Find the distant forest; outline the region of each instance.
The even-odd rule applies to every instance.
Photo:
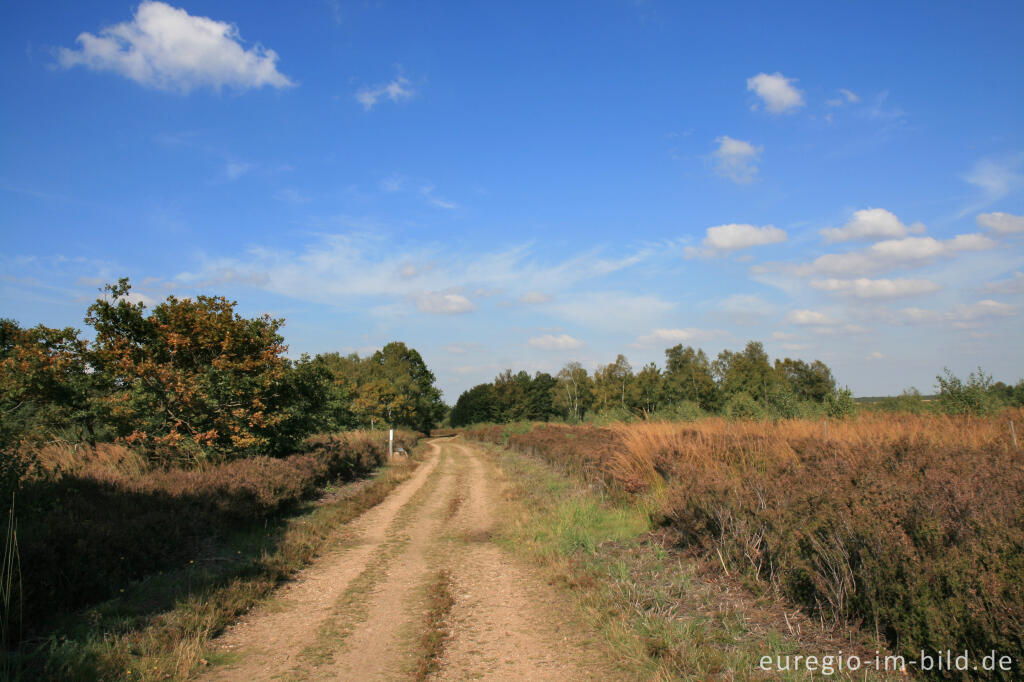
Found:
[[[724,350],[712,361],[702,349],[679,345],[666,349],[664,370],[652,362],[635,371],[624,355],[618,355],[615,361],[590,373],[577,362],[569,362],[556,374],[503,371],[491,382],[478,385],[462,393],[450,413],[450,423],[454,428],[477,423],[507,423],[521,421],[611,421],[635,418],[694,419],[713,413],[735,418],[791,418],[829,416],[839,418],[855,413],[857,406],[848,388],[839,388],[831,369],[820,360],[770,359],[761,342],[751,340],[741,352]],[[932,406],[913,387],[897,397],[875,399],[873,409],[916,412],[939,410],[949,413],[985,414],[1006,406],[1024,405],[1024,379],[1012,385],[994,381],[980,369],[963,381],[947,370],[936,378],[939,391]]]

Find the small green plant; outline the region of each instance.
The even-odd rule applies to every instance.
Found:
[[[835,390],[826,397],[825,406],[827,415],[832,418],[840,419],[855,415],[856,410],[856,404],[852,396],[852,392],[847,388]]]
[[[735,394],[725,403],[724,410],[725,415],[731,419],[763,419],[765,416],[765,409],[758,403],[746,392],[740,392]]]
[[[994,413],[1003,405],[994,393],[992,376],[987,374],[979,367],[976,373],[971,371],[965,383],[948,369],[944,367],[944,374],[936,377],[939,394],[939,401],[941,409],[948,414],[959,415],[986,415]]]

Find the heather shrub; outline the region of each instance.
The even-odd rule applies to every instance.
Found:
[[[101,446],[73,466],[60,466],[64,456],[60,451],[43,451],[51,468],[22,480],[18,500],[19,533],[26,632],[37,631],[52,614],[63,613],[112,597],[131,582],[155,572],[188,565],[216,545],[228,533],[263,524],[292,510],[303,501],[317,495],[326,484],[367,474],[386,460],[387,434],[378,432],[313,437],[304,442],[304,453],[282,458],[253,457],[195,469],[159,469],[133,470],[131,452],[116,446]],[[411,449],[417,437],[409,431],[396,433],[397,444]]]
[[[680,546],[728,566],[756,591],[776,595],[806,609],[827,624],[858,623],[910,658],[922,650],[967,649],[976,652],[999,651],[1021,662],[1024,652],[1024,522],[1019,501],[1024,498],[1024,451],[1013,446],[1007,420],[1021,421],[1024,411],[1017,409],[987,419],[924,415],[869,413],[842,420],[741,421],[710,418],[691,423],[643,422],[609,427],[542,425],[508,439],[508,446],[542,458],[569,472],[628,495],[663,488],[661,516],[677,531]],[[486,431],[468,430],[466,436],[488,438]]]

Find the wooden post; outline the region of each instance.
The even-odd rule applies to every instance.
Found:
[[[1019,448],[1015,432],[1013,420],[1010,420],[1010,426],[1011,434],[1013,442],[1015,449],[1019,449]]]
[[[388,450],[389,458],[393,457],[394,435],[394,428],[389,429],[389,435]]]
[[[828,439],[828,431],[827,418],[823,418],[823,425],[824,439]]]

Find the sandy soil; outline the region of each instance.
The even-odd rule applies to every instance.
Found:
[[[421,653],[420,640],[426,621],[426,585],[443,568],[451,575],[454,603],[449,618],[449,633],[435,678],[446,680],[484,679],[547,680],[612,679],[616,677],[572,616],[572,607],[530,567],[517,561],[489,540],[503,498],[501,473],[473,446],[456,439],[430,441],[429,454],[417,471],[382,503],[339,531],[336,547],[281,590],[278,596],[228,630],[217,642],[220,651],[231,652],[232,663],[210,668],[204,680],[316,679],[389,680],[412,678]]]

